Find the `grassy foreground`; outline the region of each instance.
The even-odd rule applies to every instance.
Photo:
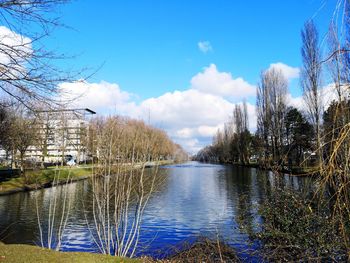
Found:
[[[27,245],[7,245],[0,243],[0,263],[17,263],[26,262],[24,263],[51,262],[69,263],[74,262],[74,263],[105,262],[123,262],[128,263],[139,262],[143,262],[142,260],[138,259],[121,258],[117,257],[99,254],[90,253],[82,252],[58,252],[51,250],[39,247]]]

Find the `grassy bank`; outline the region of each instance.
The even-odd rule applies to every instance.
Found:
[[[150,257],[132,258],[124,258],[94,253],[80,252],[59,252],[35,246],[14,244],[6,245],[0,242],[0,262],[9,263],[26,263],[49,262],[72,263],[109,262],[138,263],[136,262],[151,263],[181,263],[204,262],[233,262],[231,263],[241,262],[236,253],[235,250],[218,240],[211,240],[204,238],[199,238],[193,245],[185,242],[180,244],[177,248],[174,247],[169,255],[165,259],[157,260]]]
[[[111,256],[99,254],[80,252],[58,252],[51,250],[39,247],[27,245],[5,245],[0,242],[0,262],[9,263],[17,263],[24,262],[28,263],[47,262],[73,263],[98,262],[123,262],[127,263],[140,262],[145,262],[140,259],[134,259],[122,258]]]
[[[77,167],[76,168],[62,167],[57,168],[51,167],[47,169],[27,170],[26,172],[26,176],[21,176],[11,177],[5,180],[0,183],[0,195],[8,194],[23,191],[27,191],[52,186],[54,178],[58,178],[58,183],[62,183],[67,181],[68,176],[72,181],[76,181],[88,178],[91,174],[92,170],[91,167]]]
[[[62,183],[66,183],[68,176],[72,182],[76,181],[83,180],[90,177],[92,174],[92,166],[86,165],[88,166],[70,167],[49,167],[45,169],[27,170],[25,174],[27,176],[10,176],[1,181],[0,182],[0,195],[4,195],[24,191],[28,191],[42,188],[51,187],[53,183],[53,181],[58,179],[58,184]],[[146,165],[148,167],[159,165],[165,165],[172,164],[174,161],[166,160],[156,162],[151,162]],[[135,164],[134,168],[138,169],[142,167],[142,165]],[[9,169],[9,174],[11,171]],[[129,164],[126,164],[127,167]]]

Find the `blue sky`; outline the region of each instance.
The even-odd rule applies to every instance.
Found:
[[[300,65],[300,31],[305,21],[316,14],[315,21],[321,27],[326,29],[335,1],[326,1],[326,5],[318,14],[317,10],[322,6],[322,0],[291,0],[249,1],[245,0],[231,1],[214,0],[188,1],[180,0],[104,1],[76,0],[60,9],[63,22],[75,30],[60,29],[55,32],[54,46],[69,54],[80,56],[73,62],[80,67],[89,66],[95,68],[105,63],[103,67],[94,78],[98,81],[102,79],[118,83],[126,90],[137,94],[144,98],[160,95],[169,90],[188,88],[190,78],[207,65],[214,63],[223,71],[229,71],[235,76],[240,76],[252,83],[256,83],[261,70],[278,61],[294,66]],[[199,41],[209,41],[214,50],[203,55],[196,46]]]
[[[301,95],[298,78],[294,73],[301,64],[300,51],[300,32],[306,20],[313,18],[320,30],[320,36],[324,37],[337,0],[273,0],[267,1],[225,0],[151,0],[107,1],[75,0],[59,9],[63,22],[73,29],[59,28],[46,40],[47,47],[68,55],[76,55],[75,59],[59,62],[61,67],[88,68],[96,69],[103,65],[93,77],[88,80],[88,84],[96,84],[93,89],[97,94],[101,85],[101,94],[111,92],[110,97],[116,96],[114,109],[103,109],[103,105],[95,105],[101,113],[117,113],[139,118],[151,115],[151,123],[167,130],[172,137],[190,151],[194,152],[211,141],[214,128],[222,126],[225,116],[218,116],[217,124],[209,120],[190,126],[191,120],[177,123],[173,125],[160,117],[178,114],[176,121],[193,112],[181,112],[181,108],[192,111],[188,104],[195,102],[187,96],[194,96],[201,100],[201,96],[207,94],[217,98],[202,97],[203,103],[215,100],[213,111],[221,112],[220,104],[225,105],[223,112],[227,112],[230,107],[246,98],[253,108],[255,96],[238,83],[243,82],[254,87],[259,79],[260,72],[274,63],[280,63],[294,70],[290,82],[290,94],[295,98]],[[215,93],[209,89],[219,90],[220,86],[237,85],[236,90],[242,89],[242,96],[234,92],[232,96],[224,92]],[[172,105],[173,112],[157,112],[159,107],[166,107],[167,103],[175,101],[185,105]],[[200,43],[210,45],[205,53],[199,47]],[[202,76],[197,82],[192,80],[197,75]],[[200,114],[211,114],[201,110]],[[231,80],[243,80],[237,83]],[[199,126],[204,127],[200,133]],[[212,85],[204,86],[212,81]],[[185,139],[192,140],[189,144]],[[90,93],[90,100],[94,98]]]

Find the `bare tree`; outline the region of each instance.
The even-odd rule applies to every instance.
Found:
[[[233,116],[234,136],[233,134],[232,143],[233,151],[232,153],[234,160],[246,165],[249,161],[249,154],[250,134],[248,127],[248,115],[246,102],[244,100],[243,105],[236,104],[234,109]]]
[[[265,162],[268,161],[270,154],[272,154],[272,158],[274,162],[281,161],[282,157],[283,149],[284,121],[286,110],[286,99],[288,83],[282,72],[274,68],[272,68],[262,73],[260,82],[258,86],[257,95],[257,105],[258,127],[258,132],[265,142]]]
[[[302,55],[303,66],[301,72],[301,85],[303,89],[304,98],[307,108],[311,122],[314,126],[316,139],[316,151],[319,159],[319,163],[321,163],[322,154],[321,151],[321,133],[320,128],[323,109],[323,105],[321,97],[321,76],[322,72],[321,63],[321,52],[319,44],[318,35],[317,29],[312,20],[305,23],[304,28],[301,33],[302,41],[301,55]]]
[[[38,149],[41,155],[40,160],[41,158],[41,168],[45,168],[45,161],[48,154],[50,142],[52,138],[54,135],[54,129],[55,127],[50,119],[50,115],[48,114],[38,114],[38,120],[34,128],[37,130],[37,138],[35,147]]]
[[[2,129],[2,136],[1,147],[11,154],[11,167],[15,168],[19,167],[23,175],[25,176],[25,156],[29,147],[35,144],[37,137],[37,130],[33,128],[35,125],[36,119],[28,116],[26,112],[21,105],[14,105],[14,106],[6,110],[6,120],[0,124]]]
[[[53,61],[64,58],[64,56],[48,50],[43,43],[43,40],[50,35],[52,29],[59,25],[59,19],[54,14],[56,6],[68,2],[68,0],[4,0],[0,2],[0,20],[1,24],[6,26],[0,28],[0,89],[2,93],[14,98],[28,108],[32,109],[37,101],[40,101],[47,104],[58,103],[54,98],[58,91],[57,85],[61,82],[65,81],[69,81],[77,77],[78,72],[70,75],[54,66]]]
[[[6,149],[6,146],[8,142],[7,134],[9,129],[10,129],[10,115],[7,107],[0,105],[0,146],[1,148]]]
[[[92,232],[95,242],[102,253],[120,256],[134,256],[139,243],[140,229],[144,210],[152,193],[162,181],[158,173],[158,161],[166,156],[174,156],[173,152],[164,152],[164,150],[172,151],[177,148],[163,132],[149,126],[142,122],[119,117],[111,117],[106,119],[100,118],[94,120],[89,128],[90,150],[95,157],[92,181],[92,203],[93,221],[88,223]],[[155,169],[145,169],[151,162],[155,164]],[[167,147],[171,144],[175,147]]]
[[[34,128],[35,119],[30,118],[23,116],[16,116],[13,123],[12,122],[12,127],[11,131],[14,135],[13,138],[15,146],[15,148],[19,153],[20,166],[22,174],[25,176],[25,155],[27,151],[30,146],[34,145],[37,137],[36,131]]]
[[[263,140],[264,144],[264,154],[258,159],[263,160],[263,166],[268,162],[270,154],[270,145],[269,141],[271,114],[269,97],[268,95],[270,87],[266,85],[265,76],[264,72],[262,72],[260,78],[260,82],[257,89],[256,109],[257,113],[257,133],[259,137]]]

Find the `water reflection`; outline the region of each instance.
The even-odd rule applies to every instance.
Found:
[[[257,228],[260,219],[257,212],[258,204],[264,200],[265,192],[278,183],[298,189],[302,189],[309,181],[302,178],[279,175],[258,171],[253,168],[206,164],[202,164],[195,162],[190,162],[185,164],[161,167],[160,171],[164,182],[152,197],[145,211],[141,231],[141,239],[139,253],[154,255],[157,251],[161,251],[182,241],[201,235],[212,237],[219,235],[238,250],[243,251],[247,248],[248,236],[240,231],[240,220],[244,221],[245,226],[252,231]],[[50,198],[54,195],[62,195],[62,186],[28,193],[21,193],[0,197],[0,238],[6,243],[16,243],[39,244],[39,237],[36,213],[35,200],[38,200],[41,215],[47,213]],[[69,185],[69,197],[72,201],[72,207],[69,221],[64,236],[62,251],[97,251],[86,221],[91,221],[91,186],[87,180]]]

